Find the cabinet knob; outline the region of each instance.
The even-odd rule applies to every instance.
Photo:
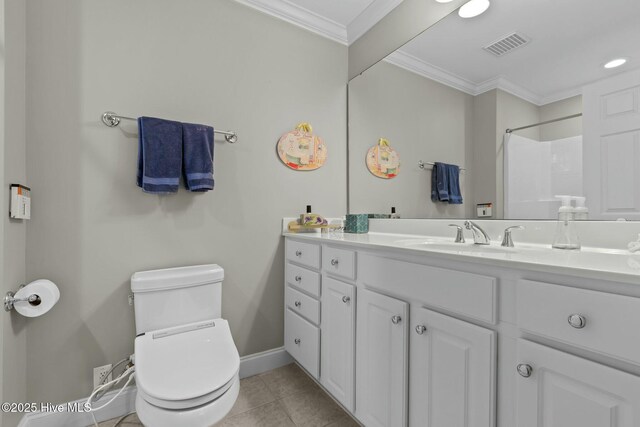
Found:
[[[300,344],[301,340],[299,338],[295,338],[294,341],[295,344],[298,345]]]
[[[295,301],[294,305],[297,307],[300,307],[301,306],[301,302],[299,301]]]
[[[301,257],[302,255],[302,251],[298,250],[296,250],[295,254],[297,257]]]
[[[345,304],[350,302],[350,297],[348,296],[343,296],[342,299],[343,303],[345,303]]]
[[[298,276],[295,276],[295,281],[297,282],[301,282],[302,278],[300,275],[296,275]]]
[[[532,365],[524,364],[518,364],[517,367],[517,371],[522,377],[527,378],[531,376],[534,369],[530,366]]]
[[[393,315],[395,316],[392,316],[391,320],[393,324],[398,324],[400,323],[402,319],[401,316],[397,315]]]
[[[336,258],[335,258],[331,260],[331,265],[333,266],[337,266],[339,264],[339,260]]]
[[[427,330],[426,326],[422,325],[417,325],[415,329],[415,330],[418,335],[423,335],[426,331]]]
[[[573,328],[580,329],[584,328],[586,325],[586,318],[583,316],[579,314],[572,314],[568,316],[568,322]]]

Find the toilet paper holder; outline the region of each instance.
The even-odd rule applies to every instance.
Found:
[[[41,304],[42,301],[39,295],[35,294],[32,294],[25,298],[15,298],[15,292],[9,290],[4,298],[4,308],[6,312],[10,311],[14,309],[14,304],[17,302],[27,302],[33,306],[37,306]],[[27,285],[23,284],[17,289],[19,290],[25,287]]]

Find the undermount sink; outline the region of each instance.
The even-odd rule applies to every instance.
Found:
[[[429,249],[439,251],[443,251],[460,253],[491,254],[512,254],[517,252],[517,249],[490,245],[478,245],[471,243],[459,243],[431,240],[413,240],[399,241],[398,243],[408,247],[421,247],[425,249]]]

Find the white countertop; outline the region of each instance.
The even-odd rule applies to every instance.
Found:
[[[364,234],[336,233],[282,233],[287,237],[324,243],[343,244],[361,248],[390,249],[394,251],[402,251],[415,255],[421,254],[454,261],[461,261],[546,272],[604,280],[636,284],[640,285],[640,253],[633,254],[625,250],[583,247],[580,251],[553,249],[548,245],[525,243],[518,244],[513,248],[502,248],[499,242],[492,241],[489,249],[468,242],[464,244],[454,244],[450,237],[371,232]]]

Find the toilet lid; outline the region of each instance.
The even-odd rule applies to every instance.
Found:
[[[135,339],[136,383],[146,394],[156,399],[171,401],[194,399],[213,392],[226,385],[239,371],[239,357],[227,321],[222,318],[149,332]]]

